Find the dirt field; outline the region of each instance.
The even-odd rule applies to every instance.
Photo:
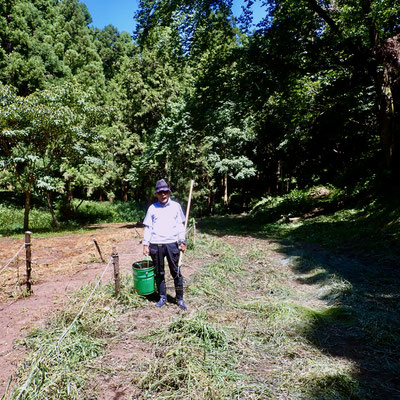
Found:
[[[26,356],[24,347],[18,344],[32,328],[42,326],[48,317],[62,309],[68,296],[84,284],[97,281],[109,261],[113,246],[117,249],[120,259],[121,274],[131,274],[131,264],[142,258],[141,249],[142,229],[126,224],[108,224],[93,227],[92,232],[50,238],[32,237],[32,260],[33,292],[31,296],[23,297],[25,261],[23,252],[0,276],[0,395],[6,392],[8,384],[13,385],[13,377],[20,361]],[[397,309],[397,304],[391,302],[397,295],[398,273],[385,271],[386,282],[377,280],[378,266],[366,265],[351,259],[314,248],[307,248],[243,236],[223,236],[223,240],[234,248],[238,256],[244,256],[254,248],[258,248],[271,265],[287,277],[287,284],[295,295],[295,301],[301,305],[321,310],[330,306],[329,301],[320,296],[321,286],[308,277],[307,260],[313,259],[312,269],[316,265],[324,268],[326,275],[341,276],[352,285],[357,307],[349,300],[349,306],[356,308],[365,303],[369,313],[360,313],[359,327],[368,325],[372,314],[387,316],[388,311]],[[134,398],[140,391],[131,380],[132,366],[155,357],[150,344],[138,339],[140,334],[150,330],[158,324],[166,324],[181,312],[175,304],[171,303],[161,309],[156,308],[151,300],[147,305],[124,313],[123,327],[124,334],[118,340],[108,344],[107,350],[96,362],[96,370],[106,372],[109,366],[115,374],[99,373],[94,381],[90,383],[96,390],[97,399],[111,399]],[[354,329],[338,324],[318,334],[329,337],[327,342],[316,342],[316,346],[334,358],[354,364],[355,374],[360,381],[371,382],[371,393],[384,393],[383,398],[390,398],[399,393],[398,381],[390,371],[382,370],[380,361],[384,351],[388,359],[393,355],[386,350],[386,343],[375,349],[366,341],[354,341]],[[23,244],[23,239],[0,238],[0,270]],[[205,253],[201,258],[184,263],[184,277],[187,284],[208,260]],[[93,237],[99,242],[105,262],[101,261],[93,242]],[[113,279],[112,265],[103,278],[104,282]],[[187,303],[190,313],[194,311],[189,298]],[[173,295],[173,289],[169,288],[168,293]]]
[[[21,251],[18,256],[0,276],[0,366],[0,395],[4,394],[9,384],[13,384],[12,378],[18,364],[26,355],[22,346],[17,345],[32,328],[40,327],[50,315],[60,310],[67,296],[87,283],[97,281],[109,262],[113,247],[116,247],[119,256],[120,270],[121,274],[130,274],[132,262],[142,259],[142,247],[141,242],[143,229],[127,224],[105,224],[91,227],[93,232],[48,238],[32,235],[32,295],[24,297],[26,277],[25,270],[25,250]],[[153,324],[168,319],[179,312],[176,306],[171,305],[160,310],[150,303],[151,312],[141,313],[135,311],[129,316],[133,329],[146,329]],[[140,359],[140,354],[145,354],[143,349],[133,340],[110,349],[104,363],[118,363],[135,353]],[[23,244],[23,239],[0,238],[0,265],[1,269],[10,260]],[[118,398],[118,382],[101,382],[105,399]],[[197,265],[185,266],[185,279],[189,279],[197,269]],[[111,264],[104,276],[103,283],[113,279],[113,269]],[[98,243],[105,261],[103,264],[93,241],[94,237]]]
[[[22,298],[25,287],[25,254],[23,250],[7,269],[0,276],[0,366],[0,394],[4,393],[10,378],[15,371],[17,364],[25,355],[20,346],[15,346],[31,328],[40,326],[49,315],[58,310],[60,305],[68,294],[85,284],[96,280],[103,271],[115,245],[120,256],[120,267],[122,273],[129,272],[133,261],[141,259],[141,238],[142,230],[132,225],[122,224],[107,224],[92,227],[93,233],[77,234],[48,238],[32,236],[32,283],[33,295]],[[23,239],[0,238],[0,266],[3,267],[13,256],[23,244]],[[102,263],[92,238],[96,238],[106,263]],[[112,279],[113,270],[111,266],[104,277],[104,282]]]

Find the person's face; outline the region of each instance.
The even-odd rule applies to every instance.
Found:
[[[161,192],[157,192],[156,195],[159,202],[164,205],[165,204],[167,203],[170,196],[170,192],[168,191],[159,191]]]

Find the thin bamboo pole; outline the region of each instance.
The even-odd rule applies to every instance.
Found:
[[[194,222],[193,227],[193,248],[195,248],[196,240],[196,222]]]
[[[190,208],[191,204],[192,191],[193,191],[194,180],[191,180],[191,184],[189,194],[188,202],[186,210],[185,223],[185,233],[187,229],[187,228],[189,213]],[[183,253],[181,251],[180,254],[178,263],[178,267],[180,267],[181,266]]]

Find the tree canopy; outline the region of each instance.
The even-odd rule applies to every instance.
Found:
[[[232,14],[232,1],[141,0],[136,16],[137,28],[131,35],[110,25],[102,29],[90,27],[92,19],[86,6],[78,0],[0,0],[0,160],[2,168],[0,187],[25,192],[27,213],[31,193],[46,194],[50,208],[54,197],[62,198],[68,211],[74,198],[149,201],[156,179],[167,178],[178,195],[183,195],[189,180],[194,179],[197,212],[245,211],[253,200],[265,194],[283,193],[297,187],[302,188],[317,184],[333,184],[343,187],[367,186],[386,178],[396,185],[400,172],[400,1],[363,0],[358,2],[307,0],[269,0],[262,2],[266,17],[251,31],[252,1],[248,0],[239,19]]]

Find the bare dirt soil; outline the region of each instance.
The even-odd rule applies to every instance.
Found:
[[[19,362],[27,355],[23,347],[18,344],[32,328],[41,327],[51,314],[61,310],[64,302],[71,293],[88,283],[97,281],[108,263],[114,246],[119,256],[120,274],[130,274],[132,263],[142,259],[142,247],[141,240],[144,229],[128,224],[104,224],[91,227],[92,232],[53,237],[43,237],[32,235],[32,293],[29,297],[23,293],[26,289],[25,250],[21,251],[18,256],[0,275],[0,366],[0,395],[6,392],[8,386],[13,384],[12,380]],[[151,312],[134,310],[129,314],[124,316],[126,324],[131,324],[132,332],[146,329],[181,312],[175,304],[169,304],[161,309],[157,309],[150,302]],[[126,365],[122,361],[135,355],[136,359],[150,356],[143,348],[143,344],[134,339],[124,338],[122,342],[111,345],[107,354],[98,362],[106,364]],[[24,243],[24,239],[0,238],[0,269],[7,264]],[[118,398],[124,392],[124,388],[119,388],[121,380],[114,381],[108,378],[102,382],[96,382],[102,386],[102,399]],[[189,279],[197,269],[197,265],[185,266],[185,279]],[[113,279],[113,269],[111,264],[103,278],[103,283]],[[98,243],[105,262],[101,262],[100,256],[95,246],[93,239]]]
[[[33,294],[24,298],[25,263],[23,251],[18,257],[0,276],[0,379],[0,395],[4,394],[19,364],[26,355],[24,347],[18,344],[32,328],[44,326],[44,322],[54,313],[61,310],[68,296],[85,284],[97,281],[109,260],[114,246],[120,256],[120,274],[131,274],[132,262],[142,259],[142,229],[128,224],[106,224],[92,227],[90,232],[48,238],[32,235],[32,284]],[[259,248],[266,260],[285,273],[289,284],[294,288],[306,306],[320,308],[327,302],[317,296],[319,284],[308,278],[316,264],[307,267],[307,260],[312,256],[316,263],[330,273],[338,274],[353,285],[353,292],[362,298],[367,298],[372,292],[374,301],[390,299],[399,291],[393,287],[398,280],[394,275],[385,285],[376,279],[377,268],[321,250],[250,237],[226,235],[220,238],[236,249],[238,256],[244,256],[252,249]],[[96,379],[90,383],[96,399],[132,399],[140,397],[140,389],[135,386],[131,377],[135,364],[145,364],[156,356],[150,344],[139,339],[141,335],[170,320],[182,313],[171,298],[167,306],[158,310],[151,301],[143,307],[124,313],[121,323],[121,336],[107,345],[107,351],[92,365],[96,372]],[[370,385],[382,393],[382,382],[385,375],[380,369],[379,357],[383,348],[372,355],[368,343],[355,346],[351,330],[341,330],[336,332],[322,332],[321,335],[329,335],[332,346],[316,341],[315,345],[333,356],[350,360],[359,368],[358,379],[368,381],[373,370],[376,382]],[[23,239],[0,238],[0,270],[13,256],[23,244]],[[184,261],[184,277],[187,285],[203,265],[209,261],[206,254],[203,259]],[[393,395],[399,393],[399,383],[393,380],[393,373],[385,398],[398,398]],[[93,242],[94,237],[99,244],[106,262],[102,262]],[[380,311],[385,304],[371,305],[370,313]],[[104,282],[113,279],[112,266],[103,278]],[[168,293],[173,297],[174,291],[167,279]],[[194,312],[188,300],[189,313]]]
[[[0,276],[0,366],[0,394],[4,393],[10,378],[15,371],[18,363],[25,355],[23,349],[17,344],[31,328],[40,327],[49,315],[57,311],[67,296],[87,283],[96,281],[103,271],[111,255],[114,246],[120,256],[120,267],[121,273],[129,271],[133,262],[141,259],[141,250],[140,237],[142,230],[133,225],[125,224],[106,224],[90,227],[94,230],[88,233],[54,237],[42,237],[32,236],[32,295],[24,297],[26,277],[25,266],[25,251],[20,252],[18,257],[6,268]],[[22,239],[0,238],[0,267],[4,267],[25,241]],[[94,244],[94,237],[99,244],[105,263],[101,262],[100,256]],[[103,281],[112,279],[113,270],[111,266],[104,276]]]

